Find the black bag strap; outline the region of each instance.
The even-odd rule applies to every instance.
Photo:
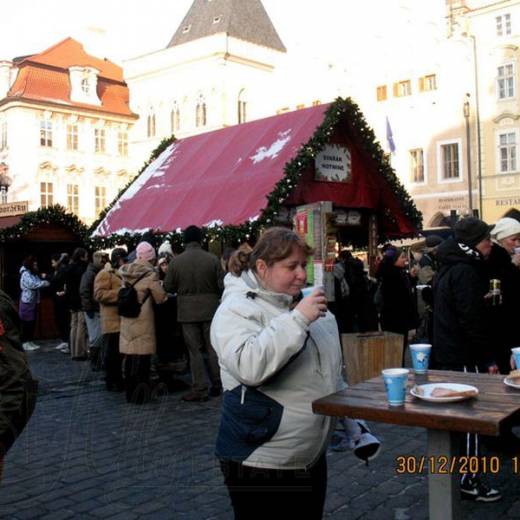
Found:
[[[129,287],[133,287],[148,274],[148,270],[147,272],[143,273],[136,281],[131,284],[126,285]]]

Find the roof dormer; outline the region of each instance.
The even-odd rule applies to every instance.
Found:
[[[101,105],[101,101],[98,96],[97,91],[97,86],[99,70],[92,67],[73,66],[69,68],[69,72],[71,87],[71,93],[70,95],[71,101],[99,106]]]

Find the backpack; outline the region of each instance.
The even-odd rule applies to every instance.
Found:
[[[149,273],[147,272],[142,275],[132,284],[125,282],[125,285],[119,289],[117,300],[118,314],[123,317],[130,318],[137,318],[140,314],[141,308],[148,296],[148,293],[144,298],[142,303],[139,302],[137,292],[134,286],[145,276]]]

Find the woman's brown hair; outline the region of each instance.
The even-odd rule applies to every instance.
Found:
[[[275,263],[289,257],[295,248],[299,249],[307,256],[312,255],[314,251],[297,233],[287,228],[281,227],[273,227],[266,230],[261,236],[252,250],[246,251],[239,249],[231,256],[229,263],[229,271],[236,276],[240,276],[243,271],[250,269],[256,272],[256,262],[261,259],[270,267]]]

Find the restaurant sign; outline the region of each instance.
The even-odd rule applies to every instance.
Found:
[[[29,205],[28,201],[22,201],[20,202],[16,202],[6,203],[0,204],[0,217],[15,216],[24,214],[28,212],[28,205]]]
[[[351,179],[352,173],[351,153],[347,147],[333,144],[329,144],[316,156],[315,163],[315,180],[327,182],[347,182]]]

